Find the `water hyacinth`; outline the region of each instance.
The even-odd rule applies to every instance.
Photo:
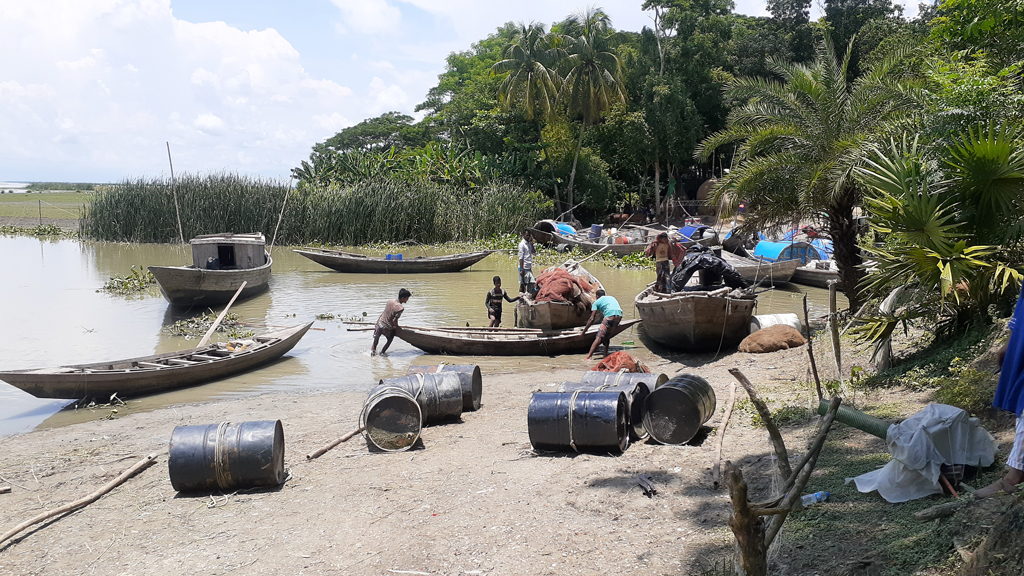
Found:
[[[483,239],[519,231],[549,214],[552,205],[543,195],[508,183],[464,189],[427,182],[409,182],[378,178],[340,187],[305,187],[302,191],[290,189],[288,182],[224,173],[205,175],[184,174],[174,179],[126,180],[94,195],[80,223],[83,236],[101,240],[140,242],[176,242],[179,237],[173,197],[176,191],[185,241],[200,234],[259,231],[271,238],[287,194],[288,200],[277,238],[279,244],[327,243],[352,245],[373,242],[398,242],[406,240],[428,243]]]

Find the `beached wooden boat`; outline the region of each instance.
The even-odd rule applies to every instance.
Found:
[[[587,352],[594,341],[599,327],[593,326],[585,333],[579,330],[549,331],[520,329],[452,328],[427,328],[403,326],[397,333],[397,337],[429,353],[470,356],[524,356],[539,355],[550,356],[562,354]],[[612,332],[613,337],[641,321],[632,319],[622,321]]]
[[[340,272],[351,273],[379,273],[383,274],[410,273],[439,273],[458,272],[480,261],[494,251],[488,250],[441,256],[422,256],[398,260],[333,250],[308,248],[293,251],[319,264]]]
[[[252,337],[252,343],[239,350],[231,351],[223,344],[212,344],[198,348],[136,358],[89,364],[0,372],[0,380],[40,398],[52,398],[86,400],[94,398],[106,401],[115,393],[123,399],[188,387],[254,369],[280,357],[292,349],[313,324],[307,323]]]
[[[777,284],[789,282],[800,265],[800,260],[789,260],[774,262],[749,258],[745,258],[723,250],[721,256],[726,262],[735,268],[746,281],[754,285],[764,280],[762,285],[773,286]]]
[[[823,288],[827,288],[831,280],[839,281],[838,268],[834,260],[812,260],[805,265],[797,267],[792,277],[792,282],[803,285]]]
[[[585,325],[591,313],[591,304],[596,298],[596,290],[604,288],[599,280],[577,262],[572,259],[556,267],[566,269],[571,275],[584,277],[592,288],[590,292],[582,297],[585,307],[584,312],[579,314],[576,305],[569,302],[537,302],[527,295],[521,295],[522,299],[516,305],[516,326],[522,328],[532,328],[546,330],[558,330],[576,327]]]
[[[731,289],[725,288],[710,292],[693,291],[671,294],[658,294],[651,286],[636,296],[635,305],[643,322],[643,332],[658,344],[675,351],[706,351],[734,347],[749,334],[750,321],[755,308],[756,297],[752,295],[735,298],[727,297]]]
[[[148,266],[159,284],[162,295],[174,306],[179,307],[213,306],[227,303],[245,281],[246,285],[239,297],[239,301],[267,290],[273,260],[265,249],[265,239],[262,233],[247,234],[219,234],[198,236],[190,241],[193,254],[193,264],[188,266]]]

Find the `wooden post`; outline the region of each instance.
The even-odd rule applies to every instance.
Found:
[[[832,346],[840,383],[843,381],[843,371],[842,366],[840,336],[839,327],[836,320],[837,314],[837,302],[836,298],[837,288],[837,281],[829,281],[829,300],[830,310],[829,323],[831,331]]]
[[[186,244],[184,240],[177,195],[176,192],[175,179],[173,169],[173,164],[169,144],[169,140],[166,143],[170,168],[172,193],[176,212],[176,217],[179,231],[179,235],[182,245]]]
[[[317,458],[342,443],[345,442],[364,430],[362,427],[358,427],[329,444],[313,452],[306,455],[307,460],[311,460]]]
[[[39,220],[39,226],[42,226],[41,204],[41,200],[38,200]]]
[[[805,291],[803,298],[803,303],[804,321],[807,330],[808,348],[807,348],[813,375],[815,381],[817,394],[819,401],[824,398],[820,380],[817,369],[815,358],[813,352],[813,343],[809,321],[807,302],[807,295]]]
[[[201,340],[196,348],[203,348],[209,341],[216,329],[220,324],[222,322],[228,311],[242,291],[248,282],[244,280],[225,308],[218,317],[214,323]]]
[[[747,392],[751,400],[765,424],[772,442],[778,461],[778,467],[783,478],[788,478],[793,474],[788,458],[788,454],[782,437],[776,425],[766,404],[761,400],[752,384],[739,369],[733,368],[728,371],[737,379]]]
[[[736,398],[736,382],[731,384],[730,395],[727,403],[722,422],[718,430],[718,436],[716,444],[716,453],[713,468],[713,486],[718,489],[720,481],[721,456],[724,443],[724,438],[727,426],[731,417]]]
[[[739,469],[733,466],[728,460],[725,464],[725,473],[733,508],[728,522],[736,540],[734,561],[735,573],[742,576],[767,576],[767,548],[764,536],[765,527],[763,519],[750,508],[747,497],[748,487]]]

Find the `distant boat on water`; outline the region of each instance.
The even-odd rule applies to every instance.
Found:
[[[197,236],[190,241],[194,264],[186,266],[148,266],[156,279],[163,295],[175,307],[213,306],[227,303],[245,281],[246,285],[238,299],[243,299],[259,294],[267,289],[271,272],[272,260],[265,248],[265,236],[261,233],[237,234],[226,233]]]

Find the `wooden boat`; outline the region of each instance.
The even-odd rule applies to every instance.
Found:
[[[271,272],[272,260],[265,248],[265,239],[262,233],[246,234],[219,234],[198,236],[190,241],[193,255],[193,264],[189,266],[150,266],[149,270],[153,273],[165,298],[175,307],[211,306],[227,303],[244,281],[246,286],[238,298],[243,299],[260,293],[267,289]]]
[[[598,243],[562,235],[558,235],[534,229],[529,229],[535,241],[550,244],[563,244],[570,247],[577,247],[585,253],[592,253],[600,251],[618,256],[625,256],[644,251],[649,244],[643,241],[638,241],[627,244],[614,244]],[[683,240],[678,243],[684,250],[690,246],[697,244],[709,247],[718,244],[718,238],[716,237],[704,238],[695,241],[691,240]]]
[[[800,260],[789,260],[773,262],[742,257],[723,250],[721,256],[725,261],[736,269],[747,282],[755,284],[765,279],[764,285],[772,286],[790,281],[800,264]]]
[[[311,326],[312,322],[250,338],[255,343],[240,350],[231,351],[223,344],[211,344],[204,347],[142,357],[107,362],[46,368],[0,372],[0,379],[39,398],[54,398],[87,400],[91,398],[106,400],[116,392],[122,399],[187,387],[254,369],[280,357],[293,348]]]
[[[594,341],[598,330],[596,325],[585,333],[579,330],[549,331],[523,329],[449,328],[427,328],[403,326],[395,336],[429,353],[471,356],[523,356],[538,355],[551,356],[561,354],[587,352]],[[641,321],[636,319],[622,321],[612,332],[613,337]]]
[[[792,282],[803,285],[824,288],[828,288],[829,282],[834,280],[839,281],[838,268],[834,260],[812,260],[805,265],[797,267],[792,277]]]
[[[735,346],[749,334],[750,321],[755,308],[756,297],[750,294],[737,299],[727,296],[731,289],[725,288],[710,292],[693,291],[670,294],[658,294],[651,286],[636,296],[635,304],[643,321],[643,332],[657,343],[667,348],[678,351],[711,351]]]
[[[591,305],[596,298],[596,290],[604,288],[599,280],[577,262],[570,259],[556,268],[565,268],[571,275],[584,277],[592,287],[590,293],[580,297],[585,305],[585,311],[580,315],[576,306],[569,302],[537,302],[527,295],[521,295],[522,299],[516,305],[516,326],[522,328],[532,328],[546,330],[558,330],[576,327],[585,325],[590,315]]]
[[[494,251],[488,250],[433,257],[419,257],[397,260],[332,250],[307,248],[293,251],[319,264],[340,272],[353,273],[441,273],[458,272],[480,261]]]

